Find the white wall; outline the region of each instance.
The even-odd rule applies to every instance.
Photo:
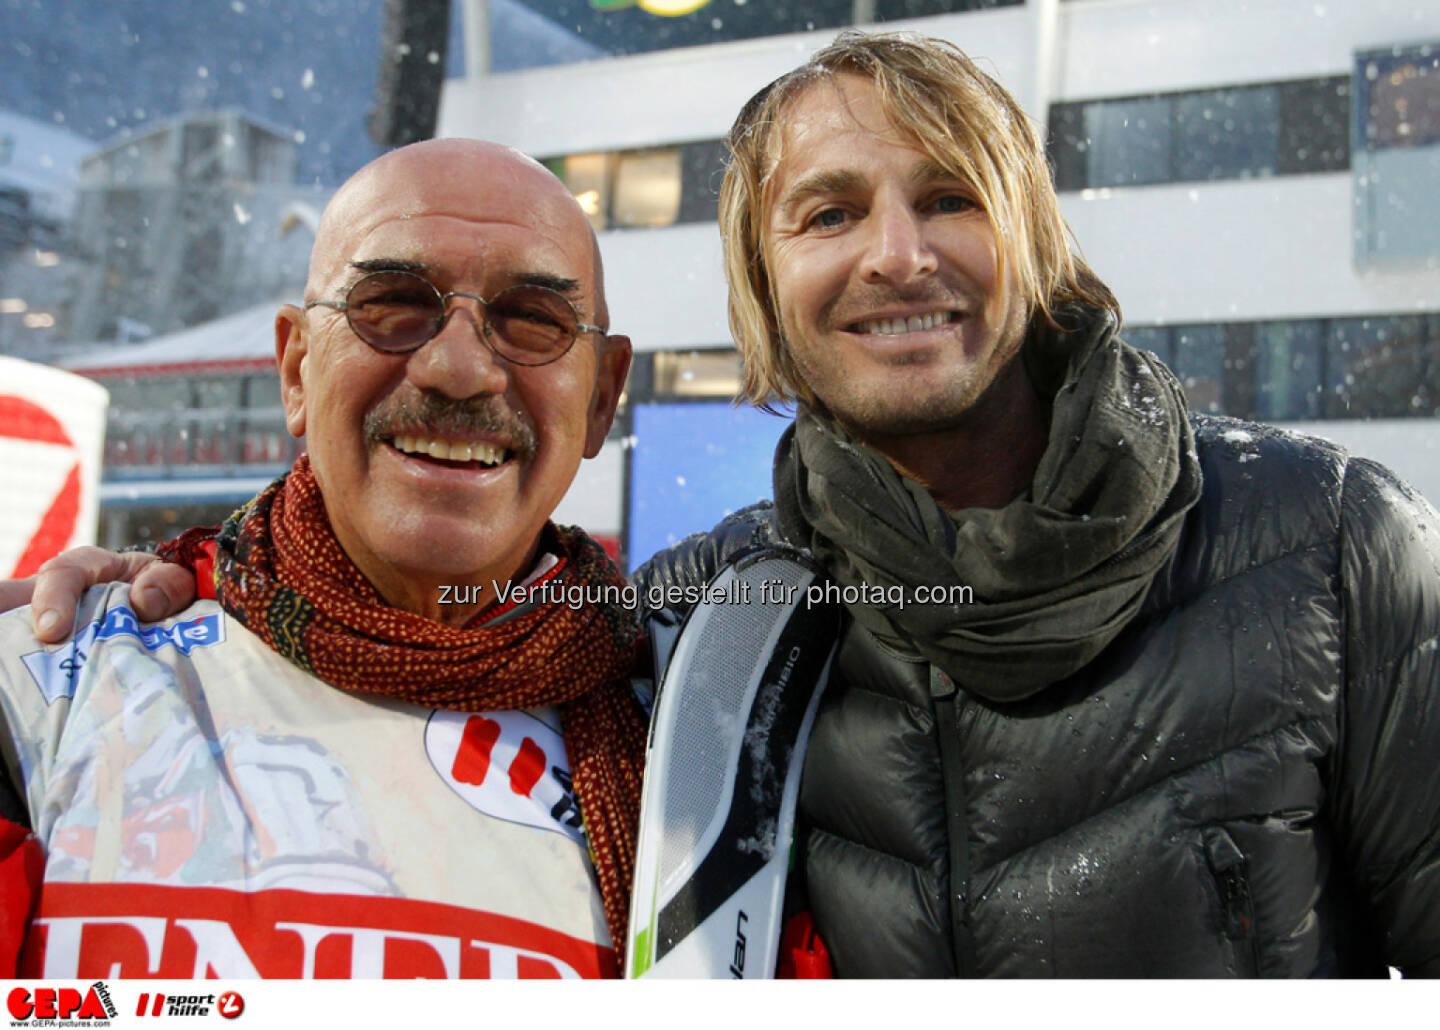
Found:
[[[596,536],[619,536],[621,524],[621,501],[620,488],[623,470],[623,444],[614,440],[606,442],[597,458],[582,461],[579,473],[553,515],[553,520],[562,524],[577,525]]]
[[[613,329],[630,335],[636,351],[726,347],[732,345],[726,317],[726,291],[721,262],[719,234],[715,223],[699,223],[660,229],[616,231],[599,234]]]
[[[1089,263],[1117,294],[1129,324],[1247,320],[1393,313],[1440,308],[1440,262],[1359,272],[1352,261],[1352,184],[1348,172],[1262,179],[1104,189],[1062,195],[1062,208]]]
[[[1440,37],[1440,4],[1428,0],[1096,0],[1061,3],[1063,64],[1060,95],[1076,99],[1201,88],[1219,83],[1265,82],[1350,73],[1354,51]]]

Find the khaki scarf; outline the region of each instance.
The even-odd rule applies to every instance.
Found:
[[[1035,329],[1026,343],[1027,369],[1043,393],[1055,393],[1049,440],[1027,496],[999,509],[942,510],[922,485],[897,473],[887,460],[802,404],[777,450],[774,472],[777,512],[784,536],[815,554],[840,586],[900,587],[909,602],[917,585],[973,588],[973,604],[860,604],[849,607],[857,622],[895,649],[933,662],[966,690],[996,702],[1022,699],[1081,669],[1133,619],[1153,578],[1177,546],[1184,515],[1200,496],[1201,476],[1183,395],[1172,373],[1154,356],[1122,344],[1109,313],[1071,309],[1065,313],[1075,332]]]
[[[574,785],[614,946],[623,955],[639,813],[646,722],[626,679],[642,645],[633,614],[620,605],[538,605],[490,625],[459,629],[388,606],[346,555],[331,530],[322,497],[305,455],[294,468],[229,518],[220,529],[192,530],[159,549],[162,557],[196,570],[213,539],[215,591],[223,608],[290,662],[336,688],[432,707],[463,711],[512,710],[559,704]],[[562,559],[556,583],[623,587],[625,582],[602,548],[581,530],[548,525],[544,543]]]

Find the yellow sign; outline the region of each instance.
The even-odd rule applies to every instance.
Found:
[[[650,14],[666,17],[675,17],[688,14],[704,6],[710,0],[638,0],[638,6]],[[636,0],[590,0],[591,6],[598,10],[605,11],[616,10],[635,5]]]

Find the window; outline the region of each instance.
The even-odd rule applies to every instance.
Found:
[[[1436,413],[1440,392],[1440,343],[1427,331],[1424,317],[1340,319],[1330,322],[1326,416],[1337,418],[1363,418]]]
[[[610,154],[602,153],[586,153],[552,159],[545,162],[546,166],[569,187],[595,230],[601,231],[607,228],[607,209],[610,192],[609,181]]]
[[[1405,149],[1440,143],[1440,46],[1426,45],[1373,54],[1362,59],[1364,144],[1368,150]]]
[[[1295,419],[1313,419],[1321,417],[1322,387],[1322,338],[1320,322],[1311,321],[1266,323],[1255,326],[1257,392],[1254,410],[1255,417],[1264,420]]]
[[[1343,77],[1285,82],[1277,86],[1279,105],[1279,138],[1277,174],[1285,175],[1346,170],[1350,164],[1350,110],[1351,82]]]
[[[1055,104],[1050,111],[1048,147],[1057,185],[1060,190],[1284,175],[1341,170],[1349,166],[1348,124],[1350,81],[1341,77],[1157,95]]]
[[[1279,125],[1279,100],[1277,87],[1265,86],[1184,94],[1173,99],[1175,150],[1171,178],[1181,181],[1199,181],[1274,175],[1278,165]]]
[[[1158,354],[1178,376],[1192,410],[1269,421],[1421,417],[1440,416],[1440,313],[1335,319],[1315,319],[1157,327],[1126,327],[1122,335],[1128,344]]]
[[[679,352],[659,352],[654,355],[653,393],[655,397],[678,398],[704,397],[730,399],[736,396],[740,389],[741,365],[738,351],[731,349]]]
[[[572,190],[595,230],[654,227],[716,220],[719,186],[724,173],[725,145],[721,139],[686,143],[666,148],[578,154],[547,159],[544,163]]]
[[[1225,376],[1225,331],[1222,325],[1179,327],[1174,344],[1174,361],[1172,368],[1181,382],[1190,406],[1194,411],[1215,413],[1227,412],[1223,403]]]
[[[681,200],[681,164],[679,150],[667,149],[623,154],[617,158],[612,205],[612,217],[616,227],[662,227],[677,222]]]
[[[1171,127],[1168,101],[1142,98],[1108,105],[1096,105],[1084,111],[1085,132],[1089,145],[1089,164],[1096,185],[1140,184],[1164,181],[1168,176],[1171,145],[1170,139]]]
[[[1362,265],[1378,262],[1420,262],[1440,256],[1440,242],[1434,228],[1440,216],[1440,198],[1435,187],[1440,160],[1440,43],[1427,43],[1358,54],[1354,79],[1356,95],[1356,157],[1353,168],[1356,231],[1355,235],[1356,261]]]

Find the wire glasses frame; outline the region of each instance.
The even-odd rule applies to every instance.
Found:
[[[390,354],[409,353],[425,345],[442,330],[450,314],[449,301],[460,296],[478,301],[482,308],[482,325],[479,335],[492,352],[510,362],[526,366],[546,365],[566,355],[582,332],[606,334],[609,330],[581,322],[573,305],[563,294],[542,285],[522,284],[506,288],[488,299],[478,294],[464,291],[441,292],[432,282],[414,272],[397,270],[371,272],[361,277],[347,290],[344,301],[315,300],[304,303],[305,311],[320,305],[345,312],[349,326],[362,341],[379,352]]]

